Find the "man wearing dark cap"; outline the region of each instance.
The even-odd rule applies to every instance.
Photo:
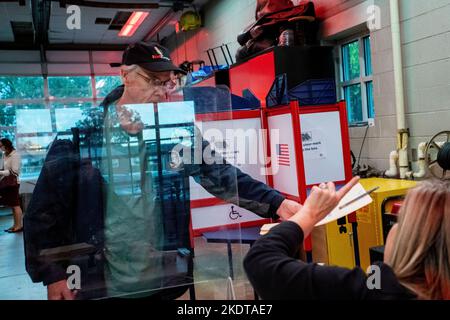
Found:
[[[168,276],[170,269],[178,269],[178,261],[186,252],[169,257],[164,253],[167,248],[168,211],[174,209],[165,207],[164,201],[157,197],[157,184],[144,168],[139,178],[141,193],[128,192],[124,186],[134,188],[135,173],[130,165],[129,170],[113,163],[111,157],[130,154],[129,145],[112,141],[138,141],[144,128],[140,115],[129,109],[127,105],[164,102],[168,93],[176,87],[176,73],[184,73],[172,63],[168,50],[158,44],[141,42],[130,46],[125,50],[120,68],[123,85],[112,91],[102,103],[104,110],[104,118],[102,127],[103,155],[98,170],[103,182],[102,196],[95,196],[98,192],[93,179],[96,175],[96,169],[87,165],[88,171],[77,171],[74,179],[66,170],[58,170],[60,161],[62,167],[78,156],[68,157],[65,151],[63,157],[54,156],[59,142],[55,141],[50,150],[40,176],[25,219],[25,242],[27,270],[34,282],[43,282],[47,287],[49,299],[85,299],[110,297],[173,299],[183,294],[187,288],[175,273]],[[186,166],[184,176],[191,176],[214,196],[248,209],[263,217],[287,219],[300,209],[300,205],[284,198],[281,194],[227,163],[206,161],[212,159],[202,159],[202,164]],[[94,245],[97,251],[93,254],[87,252],[86,265],[94,264],[98,267],[93,277],[82,277],[81,290],[68,287],[66,264],[52,260],[43,260],[39,253],[45,249],[58,248],[67,254],[67,244],[77,243],[76,251],[89,250],[89,246],[80,246],[80,242]],[[183,215],[186,206],[175,213],[178,236],[184,237],[184,244],[189,241],[188,225],[190,216]],[[66,212],[70,205],[57,202],[72,193],[72,182],[78,183],[76,194],[85,201],[74,202],[75,211],[72,218]],[[147,148],[139,148],[133,158],[148,164]],[[58,195],[52,195],[51,181],[58,181]],[[209,146],[198,134],[202,151]],[[67,239],[62,235],[75,234]],[[86,162],[82,162],[81,168],[86,168]],[[77,261],[84,261],[77,256]],[[168,192],[176,188],[172,186]]]
[[[167,49],[157,44],[148,44],[141,42],[129,46],[124,52],[121,67],[121,76],[123,80],[125,90],[119,101],[119,104],[130,103],[137,103],[160,102],[164,100],[166,96],[167,90],[173,89],[176,85],[174,73],[184,73],[184,71],[175,66],[172,62]]]

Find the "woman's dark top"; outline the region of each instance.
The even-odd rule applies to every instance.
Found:
[[[264,299],[339,299],[368,300],[415,299],[416,297],[413,293],[399,283],[392,269],[384,263],[378,263],[380,279],[379,284],[380,289],[369,289],[367,282],[373,287],[376,283],[373,276],[369,276],[359,268],[349,269],[337,267],[320,266],[312,263],[306,263],[295,258],[304,237],[302,229],[294,222],[286,221],[271,229],[269,233],[256,241],[244,259],[244,268],[251,283],[260,297]]]

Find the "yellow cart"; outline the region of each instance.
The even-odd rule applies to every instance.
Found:
[[[385,200],[391,198],[405,195],[409,189],[415,186],[417,182],[404,180],[379,178],[370,178],[359,181],[367,191],[377,186],[380,188],[371,194],[373,201],[370,205],[357,211],[356,215],[357,219],[357,234],[359,250],[360,265],[365,271],[370,264],[369,248],[384,245],[382,221],[382,208]],[[352,224],[348,222],[340,226],[335,222],[330,223],[323,227],[317,228],[313,233],[313,258],[315,262],[322,262],[327,264],[351,268],[355,267],[355,244],[353,238],[354,231]],[[386,208],[388,212],[389,207]]]

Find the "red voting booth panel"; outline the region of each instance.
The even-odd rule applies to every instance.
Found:
[[[269,181],[274,188],[279,190],[288,198],[303,203],[307,196],[307,190],[318,183],[332,181],[338,184],[343,184],[352,179],[352,173],[347,116],[345,101],[331,105],[309,106],[301,106],[296,102],[292,102],[288,105],[277,108],[263,110],[263,126],[269,131],[268,153],[271,157],[272,161],[271,169],[273,174]],[[306,151],[307,142],[303,143],[307,138],[305,134],[314,136],[314,133],[304,131],[302,127],[302,120],[308,117],[314,120],[316,116],[324,115],[325,122],[317,121],[317,127],[326,126],[321,130],[325,132],[331,131],[333,126],[328,126],[329,118],[334,121],[334,129],[339,133],[332,136],[340,136],[339,142],[340,146],[336,148],[336,141],[324,146],[324,154],[328,148],[335,150],[336,154],[328,154],[328,161],[337,162],[336,169],[332,167],[329,171],[333,174],[311,178],[311,167],[320,166],[320,157],[325,158],[322,154],[317,155],[317,159],[305,159],[310,151]],[[307,238],[304,245],[306,251],[312,251],[311,239]],[[274,136],[274,129],[279,129],[281,136]],[[280,143],[274,146],[274,138],[280,139]],[[276,160],[278,167],[277,173],[273,172]]]
[[[306,197],[306,189],[321,182],[333,181],[337,184],[344,184],[352,179],[352,174],[349,137],[346,107],[345,102],[341,102],[333,105],[307,106],[299,106],[297,102],[291,102],[291,105],[273,109],[265,109],[263,112],[264,116],[263,125],[269,132],[273,131],[269,123],[272,117],[285,115],[289,117],[290,124],[279,129],[291,131],[293,135],[293,149],[294,153],[291,157],[291,164],[295,165],[295,172],[297,179],[297,187],[298,193],[290,192],[282,192],[289,198],[299,201]],[[308,171],[305,167],[305,162],[303,158],[304,149],[302,139],[302,127],[300,121],[302,115],[325,114],[331,112],[339,112],[338,122],[338,126],[341,138],[340,142],[342,145],[342,165],[339,167],[343,170],[341,175],[342,179],[320,180],[309,183],[307,177]],[[272,162],[277,156],[277,150],[270,150],[274,147],[271,142],[271,138],[269,133],[268,153],[272,158]],[[276,187],[276,183],[272,186]]]

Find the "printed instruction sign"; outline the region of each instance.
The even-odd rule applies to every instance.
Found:
[[[310,131],[302,132],[302,137],[303,155],[305,160],[310,160],[325,159],[327,155],[326,154],[326,143],[324,139],[324,136],[321,131],[316,129]]]

